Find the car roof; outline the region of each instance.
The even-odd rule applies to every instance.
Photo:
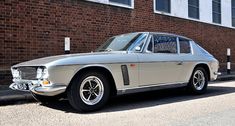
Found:
[[[192,41],[193,41],[193,40],[187,37],[175,34],[171,33],[163,32],[132,32],[128,33],[124,33],[126,34],[137,33],[148,33],[153,34],[166,35],[171,36],[178,37]],[[116,35],[116,36],[123,35],[125,34],[119,34],[120,35]]]
[[[179,37],[184,39],[193,40],[187,37],[175,34],[164,32],[148,32],[152,34],[166,35],[177,37]]]

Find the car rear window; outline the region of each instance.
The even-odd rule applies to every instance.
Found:
[[[188,39],[180,38],[179,38],[180,52],[181,53],[187,53],[185,54],[190,53],[191,53],[191,49],[189,40]]]

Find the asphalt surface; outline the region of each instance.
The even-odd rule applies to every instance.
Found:
[[[207,94],[201,95],[190,95],[183,88],[158,91],[128,95],[120,96],[112,99],[102,110],[90,113],[81,114],[72,109],[67,100],[51,103],[43,105],[39,103],[20,104],[16,105],[0,106],[0,126],[11,125],[11,126],[18,125],[16,126],[23,125],[58,125],[56,126],[65,125],[90,126],[164,126],[168,125],[177,126],[234,126],[235,124],[235,81],[228,82],[217,82],[209,85]]]

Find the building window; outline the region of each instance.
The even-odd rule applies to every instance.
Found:
[[[235,27],[235,0],[232,0],[232,26]]]
[[[171,12],[171,8],[170,10],[171,7],[171,3],[170,0],[155,0],[155,10],[163,12],[170,13]]]
[[[199,19],[199,0],[188,0],[188,15],[190,18]]]
[[[134,0],[85,0],[88,1],[95,2],[109,5],[120,6],[118,7],[132,8],[133,10],[134,6]]]
[[[213,16],[212,14],[213,18],[213,22],[216,23],[221,24],[221,0],[213,0],[212,3],[212,8]]]
[[[120,4],[127,5],[128,6],[132,6],[132,0],[109,0],[109,2]]]

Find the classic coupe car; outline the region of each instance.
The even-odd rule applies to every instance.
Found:
[[[165,33],[143,32],[136,32],[115,36],[110,38],[94,52],[89,53],[71,54],[47,57],[21,63],[11,67],[13,78],[13,82],[10,86],[11,89],[31,92],[34,98],[42,102],[59,99],[62,94],[66,94],[67,97],[72,107],[81,112],[92,111],[99,109],[105,105],[110,96],[131,93],[175,87],[180,87],[185,86],[190,91],[196,94],[200,94],[205,93],[207,89],[208,81],[212,81],[217,78],[219,65],[218,61],[209,53],[197,44],[191,39],[181,36]]]

